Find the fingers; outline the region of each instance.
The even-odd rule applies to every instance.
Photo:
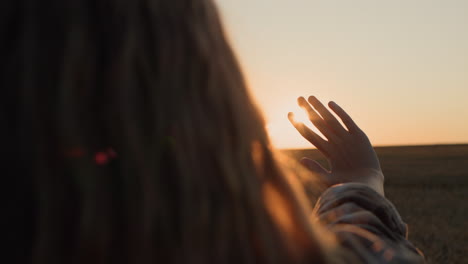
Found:
[[[327,124],[326,122],[311,106],[303,97],[299,97],[298,102],[299,106],[303,108],[307,113],[310,120],[324,136],[330,140],[335,141],[337,140],[337,137]]]
[[[343,127],[331,112],[314,96],[310,96],[307,101],[318,111],[325,121],[328,126],[338,135],[343,135],[341,134],[348,133],[346,131]]]
[[[327,157],[329,158],[330,156],[330,147],[328,143],[328,142],[321,138],[321,137],[311,130],[301,122],[297,122],[294,118],[294,114],[290,112],[288,115],[288,118],[291,123],[302,136],[312,144]]]
[[[359,127],[357,126],[353,120],[339,105],[334,102],[330,102],[329,105],[332,110],[338,115],[345,125],[350,132],[353,133],[357,131],[359,131]]]

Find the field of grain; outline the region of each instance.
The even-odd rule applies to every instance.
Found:
[[[386,179],[385,188],[386,196],[395,204],[403,219],[409,225],[409,237],[412,242],[423,251],[426,256],[428,263],[468,263],[468,145],[437,145],[433,146],[376,147]],[[317,150],[286,150],[286,154],[295,158],[299,158],[304,156],[316,159],[326,165],[325,161]]]

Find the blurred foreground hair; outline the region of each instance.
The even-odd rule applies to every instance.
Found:
[[[325,258],[296,195],[270,150],[264,122],[249,96],[241,71],[225,36],[214,4],[208,0],[115,0],[32,0],[8,1],[0,3],[0,59],[0,81],[1,93],[0,104],[2,160],[4,186],[10,189],[6,213],[9,220],[5,237],[13,248],[9,253],[15,255],[17,262],[57,263],[297,263],[306,256],[294,252],[297,245],[307,248],[310,263],[321,263]],[[297,244],[291,246],[292,237]]]

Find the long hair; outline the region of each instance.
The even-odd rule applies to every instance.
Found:
[[[0,62],[2,164],[6,186],[11,186],[6,213],[10,221],[6,237],[14,248],[10,253],[23,261],[41,263],[294,263],[294,247],[290,245],[292,236],[309,251],[311,263],[322,263],[325,257],[294,191],[271,152],[264,121],[250,97],[238,63],[227,41],[214,2],[207,0],[114,0],[25,0],[2,2],[0,9]],[[293,235],[288,235],[288,227],[296,230]]]

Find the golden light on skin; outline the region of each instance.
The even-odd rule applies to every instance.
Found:
[[[302,137],[296,130],[288,120],[287,115],[289,112],[293,112],[295,117],[295,121],[302,122],[315,132],[321,135],[321,134],[311,123],[306,112],[298,106],[293,104],[289,104],[284,107],[276,110],[281,114],[272,114],[273,118],[268,123],[266,127],[272,143],[275,148],[314,148],[314,146]]]

